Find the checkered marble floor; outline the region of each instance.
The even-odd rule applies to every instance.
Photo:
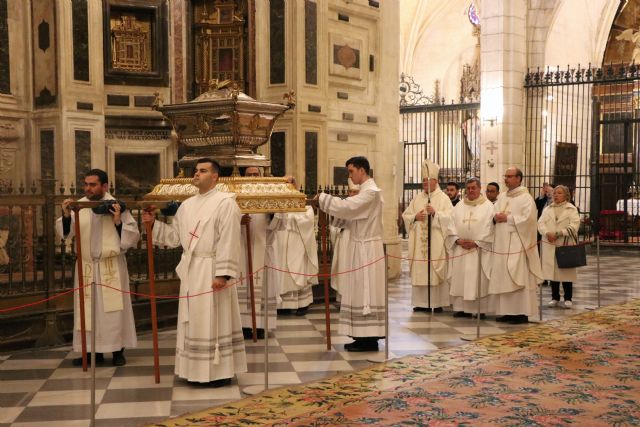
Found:
[[[119,368],[109,366],[111,355],[106,355],[106,366],[97,368],[96,391],[96,425],[125,427],[154,422],[242,398],[245,386],[264,384],[264,344],[247,342],[248,372],[237,376],[231,386],[217,389],[189,384],[173,375],[175,332],[163,331],[160,335],[161,383],[154,384],[151,335],[141,335],[138,349],[126,349],[127,365]],[[71,365],[71,359],[76,356],[68,346],[54,349],[0,355],[0,426],[25,427],[77,427],[89,425],[91,374]],[[351,341],[348,337],[337,335],[337,310],[332,308],[332,351],[326,351],[323,306],[315,305],[304,317],[278,316],[277,331],[269,338],[269,382],[276,385],[297,384],[325,378],[341,372],[355,370],[371,365],[368,359],[377,353],[351,353],[344,351],[344,344]],[[410,306],[410,285],[406,265],[401,277],[390,283],[390,357],[412,354],[423,354],[439,349],[463,344],[462,335],[476,334],[476,320],[453,318],[450,311],[438,314],[412,312]],[[621,303],[640,296],[640,267],[637,262],[638,253],[616,255],[609,254],[601,257],[601,305]],[[559,318],[582,312],[588,307],[597,305],[596,270],[595,257],[590,257],[588,266],[580,269],[578,282],[574,286],[574,309],[546,308],[550,295],[549,286],[543,287],[543,320]],[[498,334],[526,328],[531,325],[507,325],[496,323],[492,316],[480,322],[482,334]]]

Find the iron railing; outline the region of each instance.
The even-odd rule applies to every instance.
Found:
[[[581,67],[530,72],[525,77],[526,102],[525,167],[526,183],[536,197],[543,182],[567,185],[572,191],[574,203],[581,212],[583,223],[582,233],[585,239],[590,233],[589,225],[600,224],[600,237],[609,243],[640,244],[640,210],[638,210],[638,162],[640,158],[638,147],[638,107],[640,103],[640,71],[636,65],[610,65],[601,68]]]

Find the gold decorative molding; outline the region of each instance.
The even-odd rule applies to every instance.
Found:
[[[228,192],[236,194],[236,201],[242,213],[265,213],[288,212],[305,212],[306,196],[301,193],[283,177],[224,177],[219,179],[216,187],[219,191]],[[158,200],[162,201],[171,200],[183,201],[198,193],[197,187],[193,186],[191,178],[173,178],[171,179],[164,179],[149,193],[143,198],[147,200]]]

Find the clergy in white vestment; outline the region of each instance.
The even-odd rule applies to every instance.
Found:
[[[450,305],[450,294],[447,272],[447,254],[445,242],[445,238],[453,206],[449,197],[440,188],[438,184],[438,175],[440,167],[428,159],[424,160],[422,169],[423,185],[423,191],[416,195],[402,214],[406,229],[409,233],[408,253],[412,287],[412,304],[415,311],[429,311],[432,307],[435,312],[440,312]],[[431,247],[431,279],[429,284],[429,243]],[[429,215],[432,219],[429,230]]]
[[[343,287],[347,284],[346,275],[337,273],[347,271],[348,268],[345,261],[348,259],[342,254],[353,253],[353,248],[349,249],[350,233],[348,227],[346,227],[347,220],[337,218],[333,218],[329,227],[331,244],[332,242],[333,253],[331,271],[332,276],[330,280],[331,286],[337,293],[336,300],[340,301]],[[360,189],[359,185],[354,184],[350,177],[348,179],[348,197],[352,197],[358,194]]]
[[[488,303],[488,287],[490,274],[494,227],[493,221],[494,211],[493,203],[482,195],[480,180],[474,177],[467,180],[465,187],[465,198],[453,208],[452,215],[446,240],[450,256],[448,268],[451,300],[454,312],[454,317],[471,317],[473,313],[488,313],[492,311]]]
[[[175,366],[175,374],[191,382],[210,383],[214,387],[228,385],[235,374],[247,371],[245,348],[235,281],[239,276],[240,242],[240,212],[233,194],[218,191],[216,187],[220,166],[213,160],[205,158],[197,161],[193,182],[200,192],[182,203],[170,225],[156,220],[151,212],[145,211],[142,218],[145,223],[153,223],[153,243],[170,247],[182,246],[183,252],[176,271],[180,279],[180,296],[178,312]]]
[[[344,275],[345,286],[341,288],[342,294],[338,333],[354,338],[354,342],[345,345],[346,351],[378,351],[378,338],[384,337],[385,329],[385,271],[382,217],[383,201],[381,190],[369,175],[370,167],[366,157],[359,156],[348,159],[346,165],[353,183],[360,186],[360,192],[355,196],[344,199],[323,193],[319,195],[319,206],[326,213],[337,218],[347,220],[345,226],[349,233],[348,250],[343,255],[345,269],[354,271]]]
[[[577,244],[577,238],[580,221],[580,217],[577,209],[570,201],[570,189],[563,185],[558,185],[553,190],[553,203],[544,209],[538,223],[538,230],[542,237],[541,250],[542,271],[544,279],[549,281],[552,289],[552,300],[547,304],[551,307],[560,306],[566,308],[572,308],[572,284],[577,280],[577,273],[576,268],[559,268],[555,255],[557,246],[572,245]],[[562,283],[564,294],[564,302],[560,303],[560,283]]]
[[[85,302],[85,323],[87,334],[87,351],[91,351],[91,335],[95,333],[96,364],[103,362],[103,352],[113,352],[113,366],[125,365],[124,348],[136,347],[137,339],[129,289],[129,278],[125,256],[126,251],[137,244],[140,234],[135,220],[129,210],[122,210],[122,206],[108,193],[108,175],[100,169],[91,169],[84,178],[84,188],[85,196],[78,201],[114,201],[112,205],[99,214],[90,209],[81,209],[79,214],[84,284],[88,285],[93,282],[110,287],[98,286],[96,290],[96,325],[91,324],[92,296],[91,287],[84,288]],[[62,203],[63,216],[56,221],[57,233],[67,239],[75,238],[75,217],[71,215],[69,204],[74,200],[68,199]],[[74,294],[74,318],[73,347],[74,351],[81,351],[79,292]],[[72,363],[77,366],[82,365],[82,358],[75,358]],[[78,278],[76,274],[74,287],[78,287]]]
[[[246,214],[242,216],[241,229],[240,282],[237,286],[238,298],[240,306],[243,334],[246,339],[250,339],[252,335],[252,311],[249,278],[253,273],[254,299],[256,318],[257,337],[263,340],[264,334],[263,285],[265,270],[259,271],[265,264],[265,256],[267,248],[267,238],[268,228],[271,218],[269,214],[256,213],[258,214]],[[268,308],[268,323],[270,332],[276,329],[276,283],[270,282],[267,304]],[[251,241],[252,271],[249,272],[247,247],[246,224],[249,224]],[[261,173],[258,167],[250,166],[245,169],[244,177],[260,177]]]
[[[279,257],[280,262],[278,266],[282,270],[278,288],[279,300],[278,305],[279,309],[295,311],[296,315],[303,316],[313,301],[312,285],[318,283],[318,266],[317,245],[315,231],[315,216],[312,206],[307,206],[305,212],[286,213],[276,214],[272,222],[279,221],[281,225],[277,228],[274,249]]]
[[[537,209],[533,198],[526,187],[522,186],[523,175],[520,169],[512,167],[505,171],[504,180],[508,190],[500,194],[494,206],[495,233],[491,275],[489,286],[489,292],[499,321],[515,324],[528,322],[528,317],[537,312],[536,286],[543,281],[540,260],[537,247]]]

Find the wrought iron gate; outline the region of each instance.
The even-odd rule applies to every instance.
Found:
[[[422,190],[421,166],[424,159],[428,158],[440,165],[440,182],[443,187],[448,182],[457,182],[462,188],[467,178],[480,175],[479,151],[480,147],[480,132],[479,103],[444,104],[444,100],[425,96],[409,76],[403,75],[400,87],[401,98],[400,109],[400,135],[404,150],[404,170],[403,189],[400,210],[404,210],[414,196]]]
[[[638,129],[640,102],[640,75],[638,67],[621,65],[601,68],[568,68],[528,73],[525,80],[526,106],[525,172],[529,188],[538,192],[543,182],[567,185],[572,191],[575,204],[583,215],[583,237],[589,234],[589,225],[600,225],[599,234],[604,241],[619,244],[640,244],[640,203],[638,189],[638,162],[640,158]]]

